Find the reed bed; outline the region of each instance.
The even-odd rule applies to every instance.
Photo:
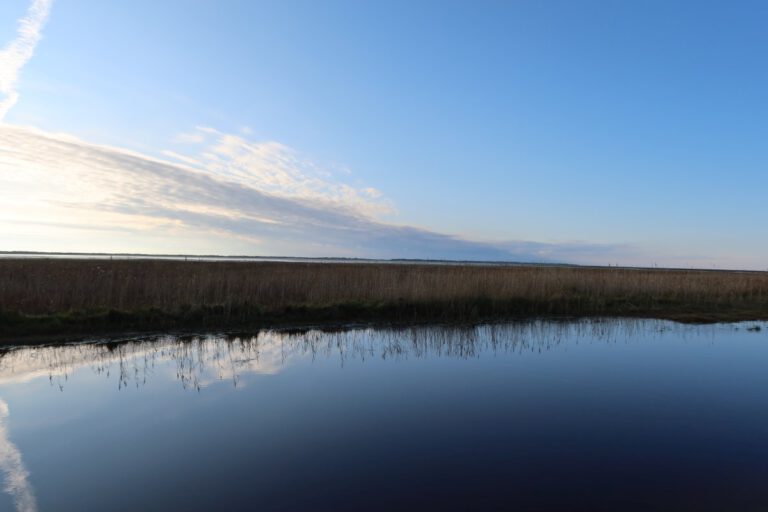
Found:
[[[103,317],[102,323],[141,323],[156,324],[270,322],[282,320],[364,320],[369,318],[461,320],[482,317],[549,315],[639,316],[699,321],[768,318],[768,272],[712,271],[542,266],[271,262],[223,262],[150,260],[0,259],[0,328],[46,321],[59,317],[63,323]]]

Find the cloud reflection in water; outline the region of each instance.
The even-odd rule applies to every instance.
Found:
[[[0,399],[0,469],[4,474],[4,490],[12,497],[18,512],[35,512],[37,508],[35,496],[29,480],[29,474],[23,462],[20,451],[10,439],[7,427],[8,418],[10,413],[8,405],[4,400]]]
[[[231,381],[236,388],[245,374],[275,374],[295,361],[307,358],[337,358],[342,366],[349,360],[364,360],[378,357],[387,360],[436,357],[473,358],[485,353],[514,352],[544,352],[561,344],[563,340],[598,340],[609,342],[630,340],[635,334],[683,329],[668,322],[635,320],[585,320],[566,322],[532,321],[459,327],[455,326],[424,326],[386,329],[360,328],[333,330],[264,331],[252,336],[217,335],[197,336],[158,336],[119,342],[82,343],[59,346],[19,348],[0,353],[0,386],[46,377],[63,392],[68,377],[80,368],[89,366],[97,373],[109,378],[116,377],[119,390],[128,386],[141,387],[161,369],[172,368],[174,376],[185,389],[199,390],[216,381]]]

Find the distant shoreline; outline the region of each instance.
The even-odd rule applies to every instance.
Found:
[[[348,323],[387,322],[406,323],[453,322],[459,323],[533,318],[612,317],[650,318],[698,323],[752,320],[768,320],[768,273],[755,271],[686,270],[515,264],[474,264],[427,262],[400,262],[316,260],[190,260],[155,258],[128,259],[47,257],[10,257],[0,257],[0,344],[67,337],[168,330],[201,330],[257,329],[297,325],[342,325]]]
[[[639,270],[722,272],[768,272],[761,270],[715,268],[642,266],[622,265],[595,265],[548,261],[476,260],[444,259],[398,258],[326,257],[281,256],[277,255],[266,256],[242,255],[133,253],[83,252],[0,251],[0,259],[24,259],[28,258],[49,259],[143,260],[206,261],[242,261],[265,262],[298,262],[408,264],[462,265],[473,266],[534,266],[597,269],[616,269]]]

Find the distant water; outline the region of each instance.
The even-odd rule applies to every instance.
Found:
[[[659,321],[533,322],[460,328],[435,326],[400,329],[354,329],[332,332],[263,332],[250,336],[164,336],[113,343],[89,343],[8,350],[0,354],[0,510],[44,511],[247,510],[768,510],[768,324],[685,326]]]
[[[530,263],[482,261],[419,260],[377,259],[343,258],[315,258],[293,257],[247,256],[186,255],[117,254],[63,253],[35,253],[13,252],[0,252],[0,259],[68,259],[91,260],[142,260],[205,261],[276,262],[329,263],[423,264],[454,265],[496,266],[500,265],[509,266],[530,265]],[[567,265],[549,265],[553,266],[569,266]]]
[[[159,260],[182,261],[242,261],[284,263],[370,263],[396,265],[460,265],[483,266],[502,266],[545,265],[551,267],[572,267],[575,266],[563,263],[551,263],[543,261],[533,262],[457,260],[388,259],[348,258],[307,258],[287,256],[218,256],[171,254],[105,254],[71,253],[17,252],[0,252],[0,259],[55,259],[78,260]]]
[[[10,252],[0,252],[0,259],[69,259],[92,260],[143,260],[147,259],[158,260],[185,261],[234,261],[299,262],[389,262],[396,260],[366,260],[335,258],[315,258],[240,256],[172,255],[130,254],[101,254],[79,253],[32,253]]]

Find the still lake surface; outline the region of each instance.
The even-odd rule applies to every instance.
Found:
[[[253,335],[157,336],[114,343],[94,342],[51,347],[22,347],[0,352],[0,511],[209,510],[768,510],[768,323],[686,326],[663,321],[593,321],[533,322],[466,327],[352,328],[343,331],[263,332]]]

